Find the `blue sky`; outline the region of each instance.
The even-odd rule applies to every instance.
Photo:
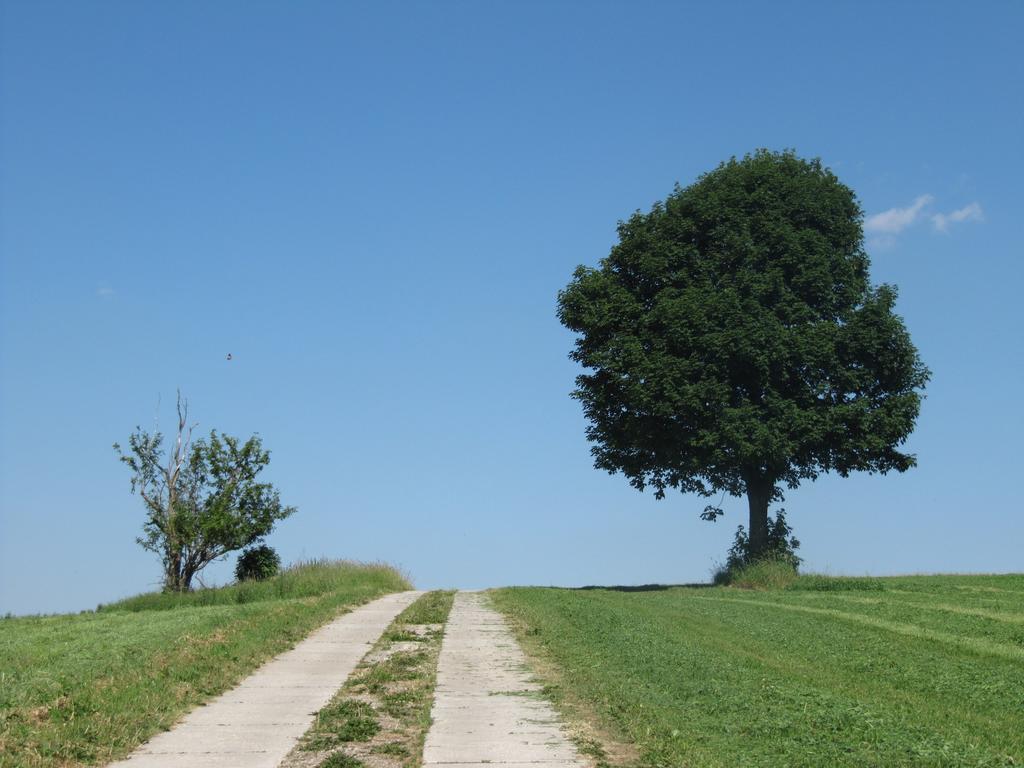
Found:
[[[849,574],[1024,570],[1020,467],[1021,295],[1024,60],[1018,49],[1024,13],[1020,3],[396,3],[376,2],[62,3],[3,0],[0,62],[0,613],[76,610],[151,588],[159,581],[158,561],[135,544],[144,512],[110,446],[138,425],[170,429],[175,389],[181,387],[202,430],[261,435],[273,456],[267,475],[300,511],[269,538],[285,559],[325,556],[396,562],[422,587],[703,581],[745,516],[745,500],[726,499],[727,517],[713,525],[697,519],[705,500],[675,494],[660,502],[591,467],[580,407],[568,397],[577,370],[567,358],[573,338],[555,319],[555,297],[578,263],[597,264],[615,241],[615,223],[726,159],[764,146],[819,157],[856,191],[866,211],[873,280],[900,286],[899,309],[934,377],[910,448],[921,466],[903,475],[826,478],[789,493],[785,505],[809,568]],[[229,579],[229,562],[208,569],[207,583]]]

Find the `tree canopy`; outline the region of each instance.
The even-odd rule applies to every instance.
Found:
[[[212,431],[207,439],[191,440],[192,427],[187,424],[187,405],[178,397],[178,431],[173,449],[164,460],[162,433],[149,434],[138,428],[129,438],[129,450],[125,453],[117,443],[113,447],[132,472],[131,491],[139,493],[146,507],[146,518],[138,544],[162,557],[166,591],[189,591],[194,576],[211,562],[262,539],[270,533],[276,522],[294,513],[296,508],[282,506],[278,492],[271,484],[257,482],[257,476],[269,462],[269,455],[258,436],[253,436],[243,443],[239,439]]]
[[[769,502],[782,498],[782,490],[825,472],[902,472],[915,465],[915,457],[899,449],[912,431],[929,374],[894,308],[897,294],[893,285],[871,285],[862,229],[863,214],[854,193],[816,160],[803,160],[794,153],[762,150],[738,160],[734,157],[644,213],[639,211],[618,225],[618,242],[597,268],[580,266],[558,300],[559,319],[579,335],[571,357],[589,370],[578,377],[575,395],[583,404],[596,467],[624,474],[639,491],[651,485],[660,499],[668,488],[709,496],[717,492],[749,497],[751,550],[764,548]]]

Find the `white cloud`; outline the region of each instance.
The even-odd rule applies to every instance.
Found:
[[[979,203],[973,202],[962,208],[946,214],[938,213],[930,216],[935,229],[941,232],[946,232],[951,223],[958,223],[968,221],[980,221],[984,219],[983,211]]]
[[[883,212],[869,216],[865,221],[864,229],[868,232],[893,235],[897,234],[912,224],[918,219],[922,212],[934,199],[932,195],[927,194],[917,197],[911,206],[904,208],[893,208]]]
[[[981,205],[977,202],[972,202],[964,207],[947,213],[936,212],[931,214],[928,210],[934,201],[932,194],[924,194],[917,197],[910,206],[902,208],[894,208],[866,217],[863,230],[871,236],[868,240],[869,247],[877,249],[885,249],[893,247],[896,241],[896,235],[925,217],[931,221],[935,231],[946,233],[951,224],[969,221],[983,221],[984,215]]]
[[[106,285],[102,285],[97,288],[95,293],[99,297],[104,298],[108,298],[114,295],[115,291],[110,287]]]

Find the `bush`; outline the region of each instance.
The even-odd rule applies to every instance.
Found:
[[[775,517],[768,515],[767,543],[765,551],[754,557],[749,550],[749,538],[744,526],[740,525],[735,535],[734,542],[728,553],[727,561],[725,566],[728,571],[734,571],[751,564],[757,560],[768,560],[789,562],[795,572],[802,560],[794,552],[800,547],[800,543],[796,538],[791,536],[792,528],[787,524],[784,509],[779,509]]]
[[[279,573],[281,564],[280,557],[273,548],[267,545],[260,545],[245,550],[241,553],[236,564],[235,573],[238,582],[253,580],[260,581],[274,577]]]
[[[713,580],[714,585],[731,585],[752,588],[781,588],[789,586],[796,579],[801,558],[795,554],[801,543],[791,535],[793,529],[787,524],[784,509],[779,509],[774,518],[768,516],[767,545],[765,551],[756,556],[750,552],[749,537],[744,527],[740,525],[737,530],[725,564],[714,571]]]

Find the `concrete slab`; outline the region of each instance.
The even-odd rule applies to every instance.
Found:
[[[219,724],[209,725],[182,723],[171,730],[155,736],[138,750],[138,754],[232,754],[256,751],[269,753],[276,750],[289,749],[293,742],[289,734],[297,727],[293,724],[283,724],[283,727],[261,725]]]
[[[182,766],[192,764],[201,765],[206,768],[277,768],[281,759],[276,753],[252,751],[254,752],[238,752],[229,754],[217,753],[198,753],[198,762],[192,763],[197,754],[185,756],[181,754],[147,754],[133,755],[127,763],[134,768],[182,768]]]
[[[423,758],[424,768],[527,768],[573,768],[586,765],[564,733],[560,720],[548,702],[539,697],[541,686],[531,680],[525,657],[501,616],[490,607],[485,594],[458,592],[445,631],[439,660],[431,727],[426,738]]]
[[[395,617],[423,593],[411,591],[389,595],[357,608],[319,629],[292,649],[270,661],[233,689],[191,712],[169,731],[156,735],[125,760],[110,765],[114,768],[275,768],[312,723],[316,712],[326,704]]]

